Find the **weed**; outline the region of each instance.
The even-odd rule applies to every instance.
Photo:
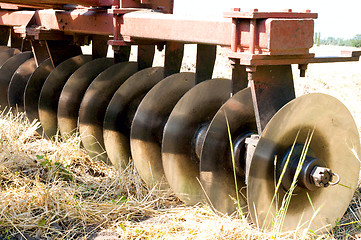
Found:
[[[41,160],[40,165],[50,171],[54,171],[56,173],[60,174],[61,177],[65,180],[73,181],[73,177],[72,173],[68,170],[69,166],[68,164],[64,163],[58,161],[53,163],[52,159],[48,157],[47,153],[43,154],[45,155],[36,155],[37,160]]]
[[[234,180],[236,197],[237,209],[240,216],[243,217],[243,212],[240,203],[239,192],[238,187],[236,170],[234,154],[233,148],[233,144],[231,134],[229,123],[226,113],[225,112],[226,124],[227,122],[227,127],[229,142],[230,146],[232,163]]]

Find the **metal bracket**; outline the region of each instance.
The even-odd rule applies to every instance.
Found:
[[[197,84],[205,80],[211,79],[213,74],[213,71],[217,53],[217,46],[213,45],[197,44],[197,50],[196,71],[196,84]]]
[[[255,134],[245,140],[246,145],[246,149],[245,168],[245,181],[246,185],[248,181],[249,172],[252,159],[257,145],[259,140],[259,135],[257,135]]]
[[[304,12],[294,12],[290,9],[288,9],[283,12],[259,12],[258,9],[254,9],[249,12],[241,12],[239,8],[234,8],[233,11],[224,13],[224,17],[228,18],[232,18],[232,27],[230,51],[228,55],[230,58],[241,59],[241,65],[245,59],[251,59],[253,55],[257,54],[272,55],[293,55],[308,54],[308,49],[312,46],[313,40],[313,21],[309,22],[309,24],[299,25],[299,21],[287,21],[288,19],[292,20],[305,19],[311,20],[317,18],[317,13],[311,13],[309,9]],[[258,19],[268,19],[272,20],[283,19],[285,25],[279,26],[282,30],[286,26],[287,30],[293,29],[301,31],[305,44],[293,43],[293,41],[286,42],[291,45],[286,47],[277,45],[276,47],[269,45],[268,52],[264,52],[265,50],[260,49],[259,45],[260,37],[259,32],[263,31],[258,24]],[[248,48],[243,47],[241,43],[241,39],[245,40],[244,35],[248,36]],[[279,39],[286,37],[284,31],[276,28],[273,28],[272,32],[280,31],[281,36],[278,36]],[[272,24],[277,25],[277,21],[268,24]],[[243,28],[246,24],[248,28]],[[253,64],[244,64],[247,65],[255,65]],[[297,28],[303,28],[301,30]]]
[[[6,26],[0,26],[0,45],[5,46],[7,45],[9,40],[10,34],[10,27]]]
[[[113,39],[108,41],[108,45],[112,45],[114,50],[114,46],[124,46],[129,45],[130,38],[128,39],[129,41],[125,41],[124,37],[120,35],[121,29],[121,25],[123,22],[123,15],[130,12],[139,11],[139,9],[135,8],[122,8],[120,7],[120,3],[113,5],[111,9],[108,10],[108,13],[113,15]]]
[[[166,42],[164,66],[164,77],[166,77],[179,72],[181,68],[183,58],[184,50],[184,44],[182,43],[168,41],[170,42]]]

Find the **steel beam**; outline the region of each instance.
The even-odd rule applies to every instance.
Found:
[[[215,45],[210,45],[198,44],[197,47],[197,51],[196,72],[196,77],[195,75],[196,80],[196,84],[197,84],[205,80],[211,79],[213,74],[214,67],[216,59],[217,51],[217,46]]]
[[[184,44],[177,42],[172,42],[170,41],[166,43],[165,53],[164,68],[164,77],[167,77],[173,74],[178,73],[179,73],[181,68],[184,52]]]
[[[248,71],[251,90],[258,132],[260,135],[269,121],[276,113],[280,109],[287,103],[295,98],[295,92],[291,65],[283,65],[279,66],[258,66],[255,68],[249,68]]]
[[[129,59],[131,51],[131,46],[115,46],[113,47],[114,53],[114,63],[117,63],[129,61]]]
[[[109,37],[108,36],[100,35],[93,35],[92,38],[92,53],[93,59],[105,57],[107,56],[108,48],[107,42]]]
[[[9,39],[10,35],[10,31],[11,29],[9,27],[5,26],[0,26],[0,45],[5,46],[8,44]]]
[[[82,52],[80,46],[74,45],[67,41],[46,41],[46,46],[49,54],[51,58],[51,61],[54,67],[55,67],[59,64],[65,60],[78,55],[82,54]]]
[[[120,29],[120,35],[125,39],[148,39],[189,43],[231,46],[232,20],[223,18],[215,19],[206,19],[188,18],[174,15],[140,11],[125,14],[123,15]],[[27,26],[33,16],[31,24],[51,30],[58,30],[74,34],[78,33],[83,34],[113,35],[113,15],[103,12],[81,9],[82,10],[66,11],[40,10],[35,12],[11,12],[4,10],[0,10],[0,25],[21,26]],[[313,19],[259,19],[255,28],[255,53],[269,55],[273,54],[294,55],[306,54],[313,43]],[[243,21],[240,25],[240,42],[239,49],[245,51],[249,48],[253,38],[250,31],[250,21]]]
[[[117,0],[119,1],[111,0],[20,0],[2,0],[0,4],[2,9],[10,9],[29,8],[52,9],[75,9],[79,5],[90,7],[104,7],[117,6],[121,8],[139,8],[156,9],[161,12],[166,13],[173,13],[173,0],[142,0],[138,1],[130,0]]]
[[[141,70],[147,68],[152,67],[154,58],[155,50],[155,46],[153,45],[138,45],[138,57],[137,55],[138,63],[138,70]]]
[[[149,44],[150,39],[154,43],[168,41],[183,43],[193,43],[209,45],[219,45],[229,47],[231,51],[226,55],[232,59],[240,59],[240,65],[258,66],[263,65],[274,65],[305,64],[319,62],[330,62],[357,61],[359,57],[354,54],[343,57],[315,58],[309,51],[313,44],[313,20],[314,14],[308,13],[269,13],[255,12],[249,15],[242,13],[234,13],[236,18],[204,19],[192,18],[146,11],[138,11],[122,14],[119,18],[120,24],[119,35],[123,45],[136,44]],[[35,11],[20,11],[0,10],[0,25],[13,27],[23,37],[28,34],[27,29],[39,28],[43,33],[48,30],[50,34],[60,31],[67,35],[97,35],[110,36],[114,35],[113,22],[113,15],[103,10],[77,9],[72,11],[39,10]],[[276,18],[263,18],[269,16]]]
[[[240,65],[240,63],[239,59],[231,59],[232,75],[232,88],[231,92],[232,96],[238,92],[239,91],[247,87],[248,85],[248,75],[246,70],[246,66],[242,65]]]
[[[30,41],[31,43],[32,50],[37,66],[41,65],[40,64],[40,63],[51,57],[49,53],[46,41],[42,40],[43,41],[32,40]]]
[[[16,0],[3,0],[0,2],[4,3],[17,4],[28,6],[43,7],[58,7],[58,8],[67,4],[73,4],[87,6],[102,6],[102,0],[20,0],[22,1]],[[108,1],[108,5],[109,3],[111,1]]]

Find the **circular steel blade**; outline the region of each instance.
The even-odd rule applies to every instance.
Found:
[[[171,113],[164,129],[164,133],[162,143],[162,158],[165,175],[171,188],[179,198],[188,204],[196,204],[203,199],[203,191],[199,182],[200,175],[199,166],[199,161],[196,155],[195,144],[195,138],[197,133],[200,128],[206,126],[212,119],[214,115],[222,105],[230,97],[231,81],[226,79],[213,79],[201,83],[189,90],[178,102]]]
[[[20,65],[22,64],[33,56],[31,51],[27,51],[27,52],[20,53],[13,56],[8,59],[0,68],[0,105],[1,110],[3,110],[8,107],[8,90],[11,79],[13,75]]]
[[[66,82],[71,75],[80,67],[86,63],[92,60],[91,56],[79,55],[66,60],[58,65],[49,75],[43,85],[40,95],[38,108],[40,121],[46,135],[49,137],[56,135],[57,131],[57,111],[59,98],[62,90]]]
[[[116,168],[123,168],[127,165],[130,155],[130,146],[129,141],[131,124],[138,105],[148,91],[157,83],[164,78],[164,68],[158,67],[148,68],[136,73],[126,80],[117,90],[109,103],[104,120],[104,132],[103,132],[105,148],[109,159]]]
[[[36,119],[39,119],[38,106],[40,93],[44,83],[46,79],[52,70],[54,69],[50,58],[48,58],[48,59],[44,61],[38,66],[30,77],[27,83],[24,94],[24,101],[25,111],[27,116],[30,121],[32,121]]]
[[[85,94],[80,106],[79,115],[79,129],[80,135],[83,145],[86,149],[91,157],[95,157],[96,156],[106,162],[108,161],[105,149],[103,135],[103,125],[106,109],[112,97],[116,91],[125,81],[127,79],[137,71],[139,65],[135,62],[124,62],[117,64],[110,67],[101,73],[90,85]]]
[[[77,69],[69,78],[64,86],[59,98],[58,108],[57,113],[57,120],[59,129],[62,136],[66,137],[76,133],[77,129],[78,115],[81,102],[86,91],[89,86],[94,79],[103,71],[112,65],[113,65],[113,59],[107,58],[99,58],[86,63]]]
[[[11,57],[21,52],[19,51],[21,50],[19,50],[15,48],[9,48],[5,46],[1,46],[0,51],[0,66],[1,66]]]
[[[131,128],[131,133],[130,138],[132,158],[139,174],[148,186],[154,186],[155,184],[159,184],[164,188],[168,188],[168,185],[165,180],[161,154],[161,143],[164,126],[172,110],[180,98],[191,88],[195,85],[195,73],[176,73],[162,80],[149,91],[140,104],[135,115]]]
[[[206,134],[203,146],[200,164],[200,177],[202,185],[213,207],[221,212],[230,214],[234,212],[238,206],[234,204],[237,199],[237,191],[240,199],[239,206],[243,208],[247,206],[246,198],[246,194],[241,195],[241,190],[245,189],[245,180],[244,175],[236,175],[238,189],[236,190],[230,145],[230,136],[233,144],[236,142],[237,137],[247,132],[254,131],[257,129],[250,88],[247,88],[237,93],[224,104],[217,112],[209,126]],[[227,120],[229,125],[230,134],[228,133]]]
[[[300,97],[288,103],[273,116],[261,135],[252,159],[247,185],[249,210],[253,221],[263,228],[270,228],[273,219],[276,215],[276,203],[279,207],[286,192],[281,188],[278,192],[278,203],[272,200],[275,194],[275,183],[274,174],[276,170],[274,166],[275,158],[281,159],[283,155],[292,145],[298,133],[297,143],[304,144],[308,133],[314,130],[310,147],[316,158],[322,160],[326,166],[341,177],[341,182],[337,185],[310,191],[303,189],[292,196],[283,225],[282,231],[293,230],[300,226],[316,230],[328,224],[335,226],[337,219],[341,219],[353,196],[358,181],[360,165],[360,139],[356,125],[350,113],[344,105],[335,98],[324,94],[308,94]],[[315,215],[315,210],[320,211]]]
[[[13,112],[24,112],[24,94],[27,82],[28,82],[29,78],[31,75],[35,70],[37,66],[34,58],[32,58],[27,60],[16,70],[11,79],[8,90],[8,98],[9,106],[12,108]]]

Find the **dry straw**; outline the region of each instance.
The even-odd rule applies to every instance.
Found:
[[[131,163],[123,172],[117,171],[112,167],[88,157],[85,151],[81,148],[79,136],[74,136],[64,141],[58,138],[48,140],[40,136],[35,130],[40,126],[37,122],[31,123],[21,114],[15,116],[10,113],[0,115],[0,239],[82,239],[116,239],[274,239],[274,234],[257,230],[250,222],[248,218],[241,218],[237,216],[221,216],[212,212],[207,205],[186,206],[181,202],[170,192],[161,191],[157,188],[149,189],[144,185]],[[334,229],[332,233],[321,237],[345,237],[351,235],[355,237],[360,228],[359,224],[361,195],[357,193],[345,217],[340,220],[341,227]],[[304,234],[299,232],[289,232],[276,235],[280,239],[298,238]],[[318,238],[314,235],[306,234],[310,238]]]

